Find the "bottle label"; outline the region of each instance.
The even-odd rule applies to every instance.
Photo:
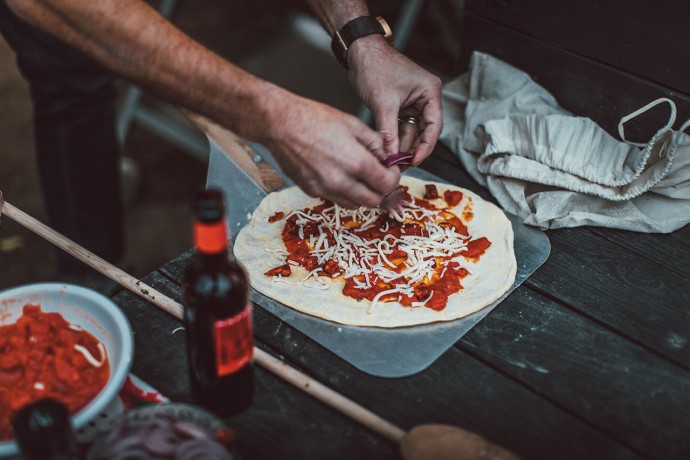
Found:
[[[251,312],[251,301],[241,313],[232,317],[225,319],[216,321],[214,324],[216,359],[216,365],[218,377],[222,377],[233,373],[239,370],[249,363],[253,356],[253,334]]]
[[[228,245],[227,238],[227,233],[224,221],[220,221],[215,223],[210,223],[196,222],[194,226],[195,240],[195,246],[200,252],[212,254],[220,252],[226,249]]]

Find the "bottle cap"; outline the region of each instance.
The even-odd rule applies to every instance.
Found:
[[[60,402],[54,399],[44,398],[29,404],[17,411],[12,418],[12,425],[15,437],[23,456],[27,460],[37,460],[56,459],[65,460],[78,458],[78,453],[76,439],[73,432],[68,408]]]
[[[208,254],[215,254],[226,250],[228,246],[227,233],[224,218],[224,207],[223,196],[221,192],[215,189],[207,189],[197,194],[194,201],[194,211],[195,215],[194,234],[195,247],[201,252]]]
[[[215,189],[207,189],[197,194],[194,201],[194,213],[197,219],[203,222],[214,222],[222,219],[224,215],[224,209],[223,196],[221,192]]]

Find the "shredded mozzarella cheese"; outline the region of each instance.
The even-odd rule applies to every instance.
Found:
[[[103,344],[99,342],[98,345],[98,349],[100,353],[100,360],[96,359],[84,346],[76,344],[74,345],[74,349],[82,354],[85,358],[92,366],[97,367],[101,367],[105,363],[106,359],[106,355],[105,350]]]
[[[433,280],[440,258],[444,267],[441,276],[445,274],[447,263],[460,253],[467,250],[468,236],[459,234],[454,228],[445,228],[437,223],[445,220],[440,214],[441,210],[428,209],[417,205],[414,200],[403,205],[402,209],[387,212],[389,217],[403,224],[410,222],[423,223],[423,235],[415,235],[403,232],[399,238],[392,234],[369,240],[362,238],[360,234],[370,228],[385,211],[362,207],[352,210],[343,208],[336,204],[318,212],[293,211],[288,217],[295,216],[299,238],[304,239],[305,225],[318,225],[318,237],[311,233],[307,241],[311,256],[315,256],[319,266],[333,259],[342,270],[344,279],[353,278],[354,288],[359,289],[371,288],[373,280],[378,279],[387,283],[402,279],[404,283],[396,284],[394,288],[379,292],[372,301],[369,311],[373,309],[381,298],[389,294],[398,294],[399,300],[404,296],[410,297],[414,295],[414,285],[420,282]],[[313,279],[324,284],[323,278],[330,276],[318,268],[310,272],[300,281],[291,282],[276,276],[273,281],[291,284],[304,284],[311,280],[310,286],[314,287]],[[408,256],[399,268],[389,258],[394,249],[402,251]],[[413,302],[411,306],[423,306],[432,298],[433,292],[424,301]],[[378,230],[385,233],[390,227],[388,221]],[[293,261],[287,261],[292,265],[300,265]]]

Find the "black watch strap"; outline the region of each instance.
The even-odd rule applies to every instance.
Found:
[[[347,70],[349,67],[347,57],[347,52],[351,44],[357,39],[370,34],[380,34],[389,40],[392,36],[392,32],[390,27],[382,17],[364,16],[353,19],[345,24],[341,29],[334,34],[331,44],[331,49],[338,60]]]

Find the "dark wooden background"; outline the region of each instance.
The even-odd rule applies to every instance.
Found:
[[[563,107],[578,115],[588,116],[613,135],[617,135],[617,126],[621,117],[660,97],[672,98],[678,107],[677,128],[690,117],[690,26],[690,2],[675,0],[650,1],[642,0],[465,0],[462,51],[458,72],[466,68],[473,49],[487,52],[527,72],[540,84],[552,92]],[[626,125],[626,135],[636,142],[645,142],[666,123],[669,113],[668,105],[663,104]]]

